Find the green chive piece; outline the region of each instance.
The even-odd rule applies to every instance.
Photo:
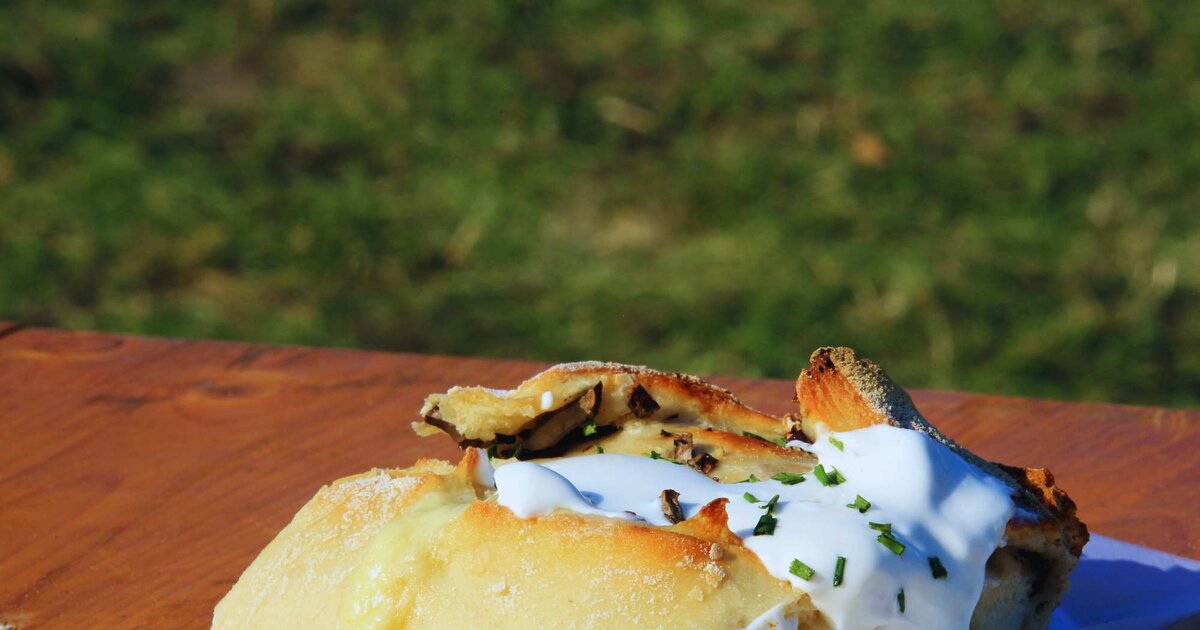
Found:
[[[790,563],[789,572],[803,580],[808,581],[814,576],[815,572],[813,569],[797,559],[795,559]]]
[[[749,492],[744,492],[743,496],[746,501],[750,503],[757,503],[761,501],[759,499]]]
[[[889,533],[884,533],[877,536],[877,541],[896,555],[902,555],[906,548],[904,544],[899,541]]]
[[[813,469],[813,473],[817,480],[824,486],[829,486],[831,481],[827,473],[824,468],[823,464],[819,464]]]
[[[486,452],[489,459],[497,457],[497,446],[494,444],[487,448]]]
[[[814,475],[823,486],[835,486],[846,481],[843,475],[834,467],[831,472],[825,470],[823,464],[818,464],[813,470]]]
[[[602,454],[604,453],[604,449],[599,445],[595,445],[595,452],[598,454]]]
[[[795,473],[781,472],[772,476],[771,479],[778,481],[786,485],[794,485],[805,481],[803,474]]]
[[[948,573],[938,557],[928,557],[929,564],[933,579],[944,579],[947,577]]]
[[[844,451],[844,443],[837,438],[830,435],[829,441],[832,445],[840,451]]]
[[[593,422],[589,422],[583,426],[583,436],[589,436],[594,435],[597,431],[597,425]]]
[[[830,474],[831,481],[831,485],[838,485],[845,482],[846,478],[835,467]]]
[[[753,474],[746,478],[742,480],[734,483],[740,483],[757,482],[761,481]]]
[[[857,509],[860,513],[864,513],[871,507],[871,503],[860,495],[856,495],[855,501],[851,504],[847,504],[847,508]]]
[[[765,509],[765,513],[759,519],[754,529],[754,535],[773,535],[778,520],[772,514],[773,510],[779,498],[779,495],[775,495],[761,507]],[[748,492],[743,496],[752,496]]]
[[[773,535],[777,521],[777,520],[769,511],[761,516],[756,525],[753,532],[755,536],[764,535]]]
[[[889,523],[883,523],[869,522],[869,527],[874,530],[885,533],[890,536],[892,535],[891,524]]]
[[[768,439],[760,435],[747,431],[743,431],[741,435],[767,443],[773,443],[786,448],[787,440],[785,437],[780,437]]]
[[[678,465],[682,465],[682,462],[671,458],[665,457],[658,453],[657,451],[651,450],[647,455],[652,459],[666,461],[670,463]]]
[[[897,601],[900,613],[904,613],[906,608],[905,603],[905,593],[903,588],[897,593]]]
[[[838,555],[833,578],[833,586],[837,587],[841,585],[843,581],[843,577],[846,558]]]

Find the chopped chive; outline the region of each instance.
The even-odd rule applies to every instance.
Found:
[[[777,521],[777,520],[769,511],[761,516],[756,525],[753,532],[755,536],[762,535],[773,535]]]
[[[837,587],[842,584],[843,580],[844,569],[846,558],[842,556],[837,557],[833,579],[833,586]]]
[[[808,581],[812,578],[815,573],[813,569],[797,559],[795,559],[790,563],[789,572],[803,580]]]
[[[589,436],[594,435],[597,431],[597,425],[593,422],[589,422],[583,426],[583,436]]]
[[[823,464],[819,464],[813,469],[813,473],[817,480],[824,486],[830,486],[830,479],[824,468]]]
[[[904,544],[899,541],[889,533],[882,533],[877,537],[877,541],[896,555],[902,555],[906,548]]]
[[[829,441],[832,445],[840,451],[844,451],[844,443],[837,438],[830,435]]]
[[[778,481],[786,485],[794,485],[805,481],[803,474],[795,473],[781,472],[772,476],[771,479]]]
[[[897,601],[900,613],[904,613],[906,608],[905,603],[905,593],[903,588],[897,593]]]
[[[747,478],[736,483],[759,482],[759,480],[754,474],[750,474]]]
[[[776,494],[764,504],[761,508],[765,509],[765,513],[759,519],[754,529],[754,535],[773,535],[777,521],[777,519],[771,514],[779,499],[780,495]]]
[[[682,465],[682,462],[672,458],[664,457],[656,451],[652,450],[647,454],[651,459],[660,460],[666,461],[678,465]]]
[[[772,443],[786,448],[787,440],[785,437],[778,437],[769,439],[757,434],[747,431],[743,431],[741,435],[767,443]]]
[[[494,444],[487,448],[486,453],[489,458],[497,458],[497,446]]]
[[[825,470],[823,464],[818,464],[813,470],[814,475],[823,486],[835,486],[846,481],[845,477],[834,467],[831,472]]]
[[[871,507],[871,503],[860,495],[856,495],[855,501],[851,504],[847,504],[847,508],[857,509],[860,513],[864,513]]]
[[[944,579],[947,577],[948,573],[938,557],[929,557],[928,560],[933,579]]]
[[[604,453],[604,449],[599,445],[595,445],[595,452],[598,454],[602,454]]]
[[[874,530],[884,533],[890,536],[892,534],[891,525],[890,523],[883,523],[869,522],[869,527]]]
[[[761,501],[759,499],[749,492],[744,492],[743,497],[747,502],[752,503],[757,503]]]
[[[840,472],[837,468],[832,468],[830,475],[832,483],[831,485],[838,485],[845,482],[847,480]]]

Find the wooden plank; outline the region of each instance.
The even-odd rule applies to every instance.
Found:
[[[456,458],[457,450],[445,439],[417,440],[408,426],[425,394],[456,384],[513,385],[543,366],[534,363],[243,344],[138,338],[26,328],[0,341],[0,522],[0,615],[22,627],[150,627],[206,624],[212,608],[252,558],[323,483],[373,467],[407,466],[420,457]],[[1200,559],[1200,465],[1191,453],[1200,446],[1200,413],[931,392],[915,392],[919,406],[951,435],[983,455],[1011,463],[1049,466],[1080,504],[1081,515],[1099,532]],[[716,380],[767,412],[790,411],[791,382],[720,378]]]
[[[16,322],[0,320],[0,340],[12,333],[15,332],[21,328],[20,324]]]

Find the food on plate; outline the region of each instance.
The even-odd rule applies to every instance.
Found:
[[[796,382],[796,412],[781,417],[755,411],[722,389],[691,376],[617,364],[589,362],[554,366],[509,391],[460,386],[428,397],[414,426],[421,435],[449,434],[465,451],[458,465],[426,459],[407,469],[375,470],[324,486],[257,558],[214,611],[215,628],[666,627],[747,628],[1045,628],[1089,535],[1048,471],[990,464],[955,444],[924,419],[903,390],[849,348],[820,348]]]

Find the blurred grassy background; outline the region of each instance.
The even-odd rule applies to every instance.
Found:
[[[1187,406],[1200,401],[1200,4],[1192,2],[713,2],[334,2],[254,0],[222,4],[109,0],[91,3],[6,2],[0,8],[0,317],[36,324],[149,333],[559,360],[596,357],[699,372],[792,377],[818,344],[850,344],[880,361],[903,385]]]

